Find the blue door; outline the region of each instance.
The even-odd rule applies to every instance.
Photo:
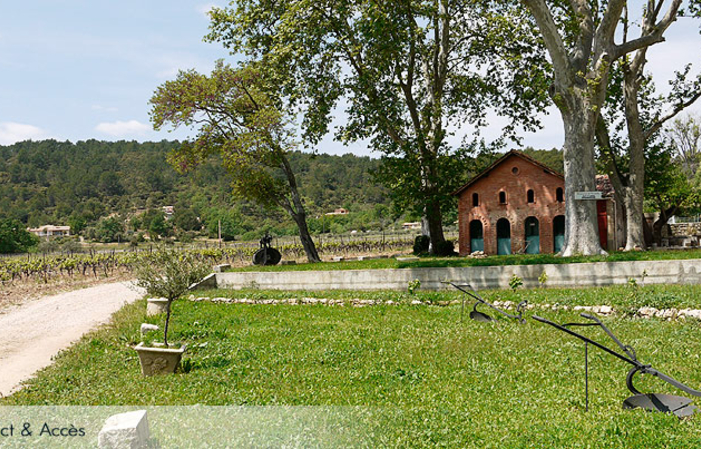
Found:
[[[525,228],[526,254],[540,254],[539,235],[539,223],[536,217],[527,217],[525,221]]]
[[[511,242],[510,227],[510,223],[507,218],[502,218],[497,221],[497,255],[506,255],[511,254]]]
[[[559,215],[554,218],[553,223],[554,247],[554,252],[559,253],[563,249],[565,241],[565,218],[563,215]]]
[[[477,251],[484,251],[483,227],[480,220],[472,220],[470,223],[470,252],[473,253]]]

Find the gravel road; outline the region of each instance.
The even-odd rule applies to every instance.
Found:
[[[51,358],[77,340],[84,334],[109,321],[111,315],[127,303],[133,302],[144,295],[127,282],[111,283],[46,297],[17,306],[3,309],[0,315],[0,396],[9,395],[19,387],[20,382],[29,378],[37,371],[51,364]]]

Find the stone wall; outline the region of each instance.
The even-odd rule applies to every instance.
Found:
[[[337,289],[356,290],[406,290],[410,282],[419,279],[422,290],[453,289],[441,281],[469,282],[477,289],[509,288],[509,281],[513,275],[521,277],[526,288],[538,287],[538,276],[545,272],[548,278],[546,287],[586,287],[628,283],[631,278],[639,283],[658,284],[701,284],[701,259],[626,262],[505,266],[395,269],[375,270],[301,271],[275,272],[240,272],[216,273],[218,287],[239,289],[252,288],[287,290],[333,290]]]
[[[674,224],[669,224],[669,231],[672,237],[701,236],[701,223],[678,223]]]

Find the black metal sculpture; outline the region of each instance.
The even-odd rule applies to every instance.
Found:
[[[473,309],[470,313],[470,318],[476,321],[485,322],[495,321],[492,317],[484,313],[477,310],[477,306],[481,303],[491,308],[501,314],[509,318],[516,319],[521,323],[525,323],[525,319],[523,317],[523,310],[527,304],[525,300],[520,302],[517,307],[517,314],[515,315],[510,314],[498,308],[481,297],[469,283],[458,284],[448,281],[441,282],[450,285],[476,300]],[[465,298],[463,297],[461,308],[461,322],[463,317],[465,305]]]
[[[281,259],[281,253],[276,249],[271,247],[272,237],[267,231],[260,241],[260,249],[253,255],[253,263],[256,265],[275,265],[279,263]]]
[[[635,351],[631,346],[625,345],[596,317],[583,313],[581,316],[594,322],[576,323],[558,324],[533,314],[533,319],[552,326],[564,332],[574,336],[584,341],[585,345],[590,343],[621,360],[633,365],[626,377],[626,384],[629,390],[634,394],[623,402],[623,408],[628,409],[641,408],[651,411],[671,412],[680,418],[692,415],[697,409],[688,398],[668,394],[650,393],[641,393],[633,384],[633,377],[638,373],[652,375],[693,396],[701,397],[701,391],[693,389],[678,381],[639,361]],[[615,351],[570,329],[573,326],[600,326],[616,344],[620,347],[624,354]],[[587,356],[585,351],[585,367],[588,365]],[[585,374],[588,377],[588,369],[585,368]],[[588,396],[588,378],[586,382]]]

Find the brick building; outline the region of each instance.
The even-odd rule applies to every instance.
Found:
[[[483,251],[487,254],[538,253],[558,253],[564,244],[565,222],[564,176],[519,151],[511,150],[453,194],[458,196],[459,248],[460,255],[467,255],[477,251]],[[613,220],[608,219],[612,209],[612,192],[606,178],[597,178],[597,189],[604,190],[604,199],[597,202],[601,243],[604,248],[616,245],[612,239]]]

